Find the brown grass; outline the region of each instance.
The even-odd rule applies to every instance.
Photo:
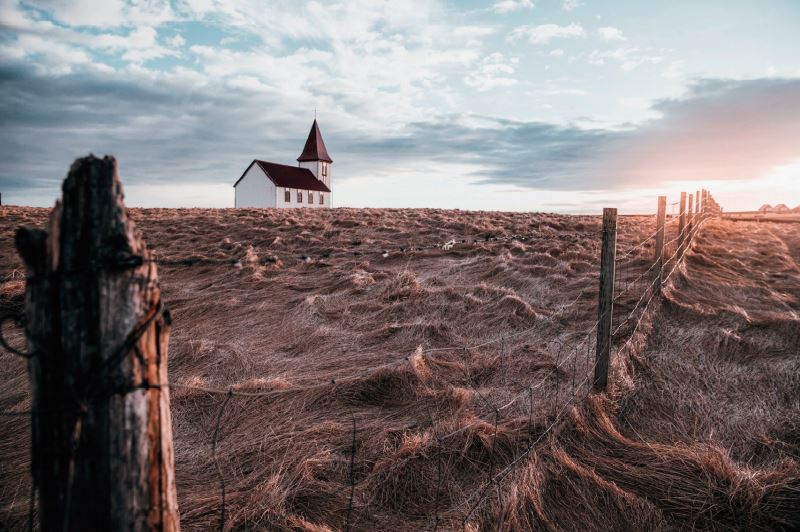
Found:
[[[170,380],[188,386],[268,392],[262,397],[232,397],[219,425],[218,455],[226,484],[226,529],[342,530],[349,515],[352,423],[356,420],[355,486],[350,522],[354,530],[432,530],[458,530],[471,509],[468,530],[569,530],[798,529],[800,523],[800,381],[798,369],[800,294],[800,237],[790,224],[710,221],[686,259],[629,350],[614,361],[610,394],[578,401],[545,437],[575,372],[579,383],[592,368],[564,361],[566,348],[595,323],[599,217],[428,210],[365,210],[296,211],[148,209],[132,211],[149,247],[162,259],[219,259],[221,263],[159,266],[164,298],[174,320],[170,349]],[[184,530],[206,530],[218,527],[221,492],[210,449],[218,411],[226,397],[178,387],[172,393],[178,489]],[[24,417],[0,417],[0,529],[24,529],[29,487],[28,420]],[[0,211],[0,311],[19,312],[25,283],[11,242],[18,225],[42,225],[47,210],[3,206]],[[27,377],[23,361],[2,353],[0,410],[29,409]],[[653,232],[652,218],[624,216],[620,221],[621,254]],[[408,253],[399,248],[463,238],[482,238],[479,243]],[[486,235],[537,234],[533,241],[485,242]],[[650,245],[631,258],[640,271],[649,267]],[[619,300],[620,314],[632,308],[638,293]],[[483,343],[509,337],[470,351],[446,349]],[[615,341],[620,347],[633,327],[625,327]],[[503,472],[497,483],[486,488],[491,472]],[[493,409],[517,399],[496,418]],[[19,344],[21,337],[6,326],[6,335]]]

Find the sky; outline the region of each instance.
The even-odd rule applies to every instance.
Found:
[[[116,156],[129,207],[232,207],[233,184],[254,158],[295,165],[316,111],[332,164],[333,205],[359,207],[420,207],[593,213],[611,205],[627,213],[655,211],[656,195],[667,194],[671,203],[681,192],[708,188],[727,211],[752,210],[764,203],[800,203],[800,0],[672,0],[664,3],[633,0],[347,0],[343,1],[185,0],[0,0],[0,190],[4,204],[51,206],[59,194],[59,186],[73,159],[90,153]]]

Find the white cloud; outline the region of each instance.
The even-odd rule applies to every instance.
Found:
[[[173,20],[177,17],[172,10],[170,0],[141,0],[128,3],[123,0],[29,0],[29,3],[49,13],[59,22],[76,27],[96,27],[100,28],[133,27],[141,24],[155,26],[167,21]]]
[[[549,54],[551,56],[559,57],[564,55],[564,50],[560,48],[559,48],[551,51]]]
[[[185,39],[179,34],[172,37],[165,40],[165,43],[169,46],[173,48],[179,48],[185,45],[186,43]]]
[[[567,11],[571,11],[582,5],[584,5],[578,0],[563,0],[562,6],[563,10]]]
[[[464,46],[469,47],[481,47],[484,43],[484,38],[489,36],[496,32],[496,28],[485,26],[458,26],[448,31],[455,39],[463,39]]]
[[[650,108],[652,103],[650,99],[645,97],[637,96],[628,96],[619,98],[618,101],[621,105],[627,108],[632,109],[639,111],[645,111]]]
[[[154,28],[147,26],[140,26],[125,35],[109,34],[102,34],[91,39],[89,45],[94,48],[110,52],[122,53],[122,59],[133,63],[139,63],[161,57],[178,55],[176,52],[158,44],[157,39],[157,32]]]
[[[325,45],[318,48],[302,48],[289,52],[268,47],[260,47],[242,50],[215,46],[189,46],[189,55],[198,58],[196,63],[207,78],[233,84],[253,92],[270,93],[283,102],[281,106],[287,109],[323,109],[329,118],[334,116],[369,131],[389,128],[398,123],[421,119],[445,105],[452,105],[456,93],[447,84],[448,76],[455,74],[459,79],[480,57],[478,50],[481,38],[494,30],[479,26],[441,26],[430,22],[420,13],[395,18],[376,3],[378,11],[356,14],[354,23],[362,27],[361,33],[352,27],[338,31],[339,16],[349,17],[337,7],[330,16],[334,18],[319,26],[319,39],[324,37]],[[282,28],[283,33],[272,32],[279,41],[310,30],[308,23]],[[396,27],[391,31],[375,32],[375,25]],[[341,10],[350,9],[342,3]]]
[[[78,64],[103,65],[98,68],[107,68],[92,52],[118,54],[122,60],[135,63],[139,63],[155,58],[178,55],[177,51],[171,50],[159,44],[155,27],[145,24],[132,25],[133,29],[96,34],[87,32],[82,28],[67,27],[38,18],[31,14],[6,3],[0,10],[1,15],[10,15],[12,27],[17,32],[14,40],[5,46],[12,48],[21,48],[24,52],[23,57],[34,57],[37,67],[47,69],[52,73],[59,71],[66,73],[73,72],[71,67]],[[96,25],[114,25],[110,19],[89,19]],[[175,35],[170,44],[176,44],[182,42],[182,37]],[[57,3],[53,6],[65,9],[67,14],[72,12],[63,4]],[[139,7],[148,3],[144,2]]]
[[[587,59],[590,64],[597,65],[603,65],[610,61],[618,63],[623,71],[628,72],[633,70],[644,64],[661,64],[664,60],[663,56],[654,55],[650,55],[636,47],[619,47],[611,50],[594,50],[588,55]]]
[[[582,26],[578,24],[573,23],[567,26],[561,26],[556,24],[528,25],[520,26],[514,29],[510,35],[510,39],[527,38],[530,43],[535,44],[544,44],[549,42],[553,39],[562,38],[568,38],[585,37],[585,32]]]
[[[621,41],[626,39],[623,34],[622,31],[615,27],[609,27],[602,27],[598,29],[598,34],[605,40],[617,40]]]
[[[74,66],[91,64],[92,59],[84,50],[64,43],[53,43],[38,35],[26,34],[19,37],[15,46],[9,48],[11,55],[16,51],[17,58],[35,58],[35,64],[38,71],[48,75],[63,75],[71,73]]]
[[[515,78],[511,77],[515,72],[515,67],[519,61],[517,57],[507,58],[501,53],[496,52],[489,55],[482,59],[477,66],[464,80],[467,85],[474,88],[479,91],[485,91],[499,87],[507,87],[513,85],[517,82]]]
[[[667,68],[661,74],[663,78],[670,79],[676,79],[681,78],[685,75],[683,71],[684,61],[682,60],[674,60],[669,63]]]
[[[39,18],[35,11],[24,10],[10,0],[0,0],[0,13],[5,24],[9,20],[19,35],[0,45],[0,57],[19,63],[31,56],[18,42],[21,35],[35,34],[39,40],[36,54],[51,54],[53,59],[34,57],[35,63],[53,73],[70,73],[77,64],[89,70],[102,63],[95,53],[112,54],[130,64],[118,69],[119,75],[148,76],[178,74],[191,87],[195,82],[186,77],[191,72],[204,83],[228,86],[232,83],[252,91],[269,92],[288,109],[321,107],[370,131],[422,118],[446,105],[457,105],[461,96],[447,83],[447,79],[460,80],[480,58],[485,37],[497,30],[493,27],[479,24],[463,25],[452,21],[437,0],[412,0],[400,3],[387,0],[343,0],[324,3],[282,0],[264,18],[260,0],[187,0],[171,6],[163,0],[140,0],[91,19],[81,19],[79,10],[65,1],[31,0],[59,22],[55,24]],[[187,46],[185,37],[162,25],[165,20],[199,20],[224,29],[227,35],[241,37],[229,46]],[[183,64],[159,73],[142,66],[149,60],[170,56],[182,58]],[[112,29],[99,35],[68,25],[80,23]],[[293,49],[297,40],[309,40],[309,48]],[[93,4],[86,3],[82,7],[91,11]]]
[[[525,8],[529,9],[534,7],[534,4],[532,0],[502,0],[495,3],[492,7],[495,12],[501,13],[505,13]]]
[[[124,20],[124,0],[37,0],[30,3],[44,10],[50,12],[55,19],[71,26],[111,27],[120,25]]]
[[[570,88],[554,88],[552,89],[544,89],[536,91],[533,91],[533,93],[543,95],[547,95],[558,96],[562,95],[579,96],[584,96],[588,92],[582,89]]]

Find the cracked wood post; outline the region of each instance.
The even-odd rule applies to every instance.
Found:
[[[705,199],[703,197],[703,189],[701,189],[697,191],[697,213],[702,221],[703,218],[703,208],[705,207],[704,203]]]
[[[603,208],[603,226],[599,285],[598,318],[595,373],[593,387],[593,391],[598,392],[606,391],[607,387],[610,358],[611,336],[614,290],[617,219],[617,208]]]
[[[656,274],[657,278],[656,287],[657,294],[661,295],[663,280],[664,252],[665,230],[666,204],[667,196],[658,196],[657,221],[657,228],[655,248]]]
[[[693,194],[688,194],[688,209],[687,218],[686,241],[686,246],[687,248],[691,247],[692,236],[694,227],[693,200],[694,199]]]
[[[697,190],[695,194],[695,218],[698,224],[701,220],[702,204],[702,199],[700,190]]]
[[[679,233],[679,238],[678,240],[676,261],[679,262],[682,256],[683,248],[685,244],[686,234],[686,192],[681,192],[680,197]]]
[[[63,199],[53,208],[47,230],[20,228],[15,242],[27,270],[25,305],[32,403],[32,475],[38,499],[40,531],[179,531],[179,520],[174,474],[169,389],[158,385],[167,383],[168,313],[161,305],[156,266],[128,216],[114,157],[98,158],[91,156],[75,160],[63,185]]]

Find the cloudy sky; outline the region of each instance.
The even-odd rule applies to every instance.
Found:
[[[623,212],[653,212],[656,195],[709,187],[727,210],[757,208],[762,202],[800,204],[800,0],[675,0],[660,2],[629,0],[347,0],[343,1],[185,0],[0,0],[0,189],[5,204],[52,205],[71,159],[89,153],[116,155],[130,206],[233,206],[232,185],[253,158],[295,164],[316,110],[332,159],[335,206],[418,207],[596,212],[603,206],[619,206]]]

